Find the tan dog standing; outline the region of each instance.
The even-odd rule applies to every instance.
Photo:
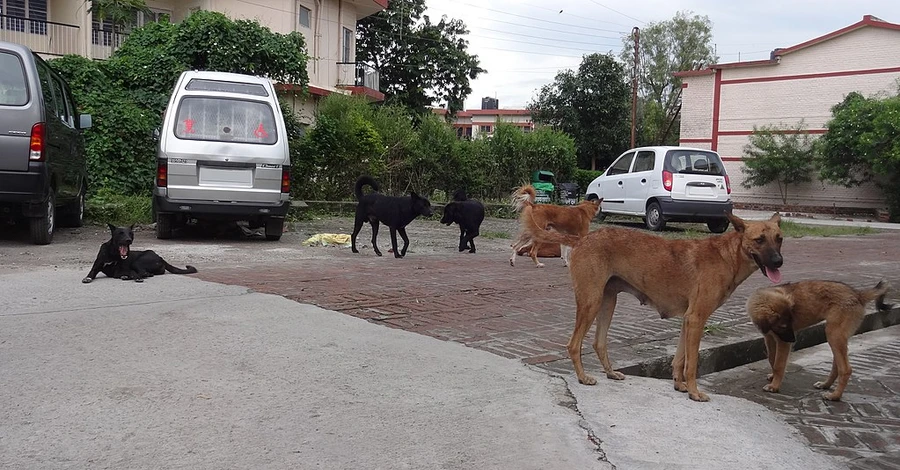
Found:
[[[795,332],[825,320],[826,339],[833,352],[832,368],[827,380],[813,384],[817,389],[829,389],[837,379],[835,391],[823,393],[823,398],[833,401],[839,401],[852,373],[848,355],[848,340],[858,329],[865,315],[865,306],[874,299],[879,310],[891,309],[889,305],[884,305],[884,297],[889,288],[884,282],[879,282],[873,289],[857,290],[843,283],[828,281],[804,281],[759,289],[747,301],[747,311],[752,321],[764,335],[768,360],[773,371],[768,377],[770,383],[763,387],[765,391],[777,393],[781,385],[792,346],[795,341]]]
[[[557,231],[565,234],[574,235],[580,238],[588,233],[591,221],[599,212],[602,199],[596,199],[589,201],[582,201],[574,206],[563,206],[547,204],[535,204],[536,193],[534,187],[530,185],[526,185],[517,189],[513,194],[513,204],[515,211],[520,212],[519,219],[521,229],[518,238],[512,246],[513,252],[510,258],[510,265],[514,266],[514,260],[518,252],[525,248],[529,248],[529,254],[537,268],[545,266],[536,259],[542,247],[530,234],[536,230],[544,230],[551,226]],[[568,266],[569,258],[569,246],[562,244],[560,248],[564,266]]]
[[[699,390],[696,381],[700,342],[707,319],[724,303],[738,286],[758,269],[774,283],[780,282],[782,233],[780,227],[780,216],[776,213],[768,221],[745,221],[733,215],[727,214],[735,230],[718,236],[691,240],[670,240],[641,231],[621,228],[601,228],[581,238],[545,230],[535,231],[530,234],[539,241],[572,245],[570,270],[576,302],[576,325],[567,347],[579,382],[588,385],[596,385],[596,379],[585,374],[581,357],[582,343],[592,324],[598,324],[593,346],[609,379],[623,380],[625,376],[613,368],[607,353],[607,336],[619,292],[627,292],[638,298],[640,302],[656,308],[662,318],[683,317],[681,334],[673,362],[674,387],[696,401],[708,401],[708,396]]]

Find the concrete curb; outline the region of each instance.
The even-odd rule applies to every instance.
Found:
[[[698,376],[733,368],[765,359],[766,353],[763,337],[759,335],[758,337],[712,347],[700,351],[698,366]],[[622,367],[616,370],[628,375],[668,379],[672,378],[671,364],[674,356],[669,354]],[[874,312],[866,315],[856,335],[900,324],[900,306],[890,310]],[[798,332],[796,342],[793,349],[795,351],[825,343],[825,323],[823,322]]]

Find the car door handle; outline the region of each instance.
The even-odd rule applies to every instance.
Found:
[[[618,184],[620,186],[624,185],[623,184],[623,181],[618,181],[617,185]]]
[[[646,184],[647,180],[644,178],[645,179],[641,179],[641,183],[644,184]]]

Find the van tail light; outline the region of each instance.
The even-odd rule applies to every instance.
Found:
[[[731,189],[729,176],[726,173],[725,178],[725,183],[727,194],[731,195]]]
[[[167,160],[158,160],[157,168],[156,183],[158,187],[167,187]]]
[[[667,170],[663,170],[662,174],[663,186],[666,191],[672,191],[673,183],[673,173]]]
[[[30,141],[30,149],[29,160],[40,162],[45,160],[44,150],[45,142],[45,123],[37,123],[32,126]]]
[[[290,167],[286,166],[282,166],[281,193],[290,193]]]

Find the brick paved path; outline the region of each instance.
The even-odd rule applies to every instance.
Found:
[[[291,264],[212,268],[205,269],[198,275],[205,280],[246,286],[257,291],[281,295],[299,302],[309,303],[389,326],[461,343],[563,373],[572,370],[564,348],[573,327],[574,303],[568,273],[559,259],[548,259],[544,269],[535,269],[526,258],[520,257],[515,268],[508,266],[506,253],[449,253],[436,255],[410,253],[406,259],[378,258],[368,251],[355,255],[346,250],[330,249],[332,256]],[[859,237],[787,239],[783,245],[785,282],[811,278],[842,280],[856,286],[874,285],[881,278],[892,280],[900,288],[900,233],[895,232]],[[629,295],[621,295],[610,333],[610,356],[617,368],[673,352],[681,323],[676,319],[663,320]],[[755,272],[709,320],[710,334],[704,338],[704,347],[757,335],[744,314],[745,299],[754,289],[769,284],[763,275]],[[589,346],[585,348],[586,367],[596,372],[600,365]]]
[[[827,376],[830,369],[831,354],[827,344],[793,354],[779,394],[766,393],[761,390],[769,367],[766,361],[707,376],[701,383],[710,390],[755,401],[779,413],[807,439],[813,449],[846,460],[848,468],[861,470],[878,469],[900,469],[900,360],[900,325],[854,337],[850,344],[850,360],[853,370],[850,382],[840,402],[826,402],[811,385]]]

